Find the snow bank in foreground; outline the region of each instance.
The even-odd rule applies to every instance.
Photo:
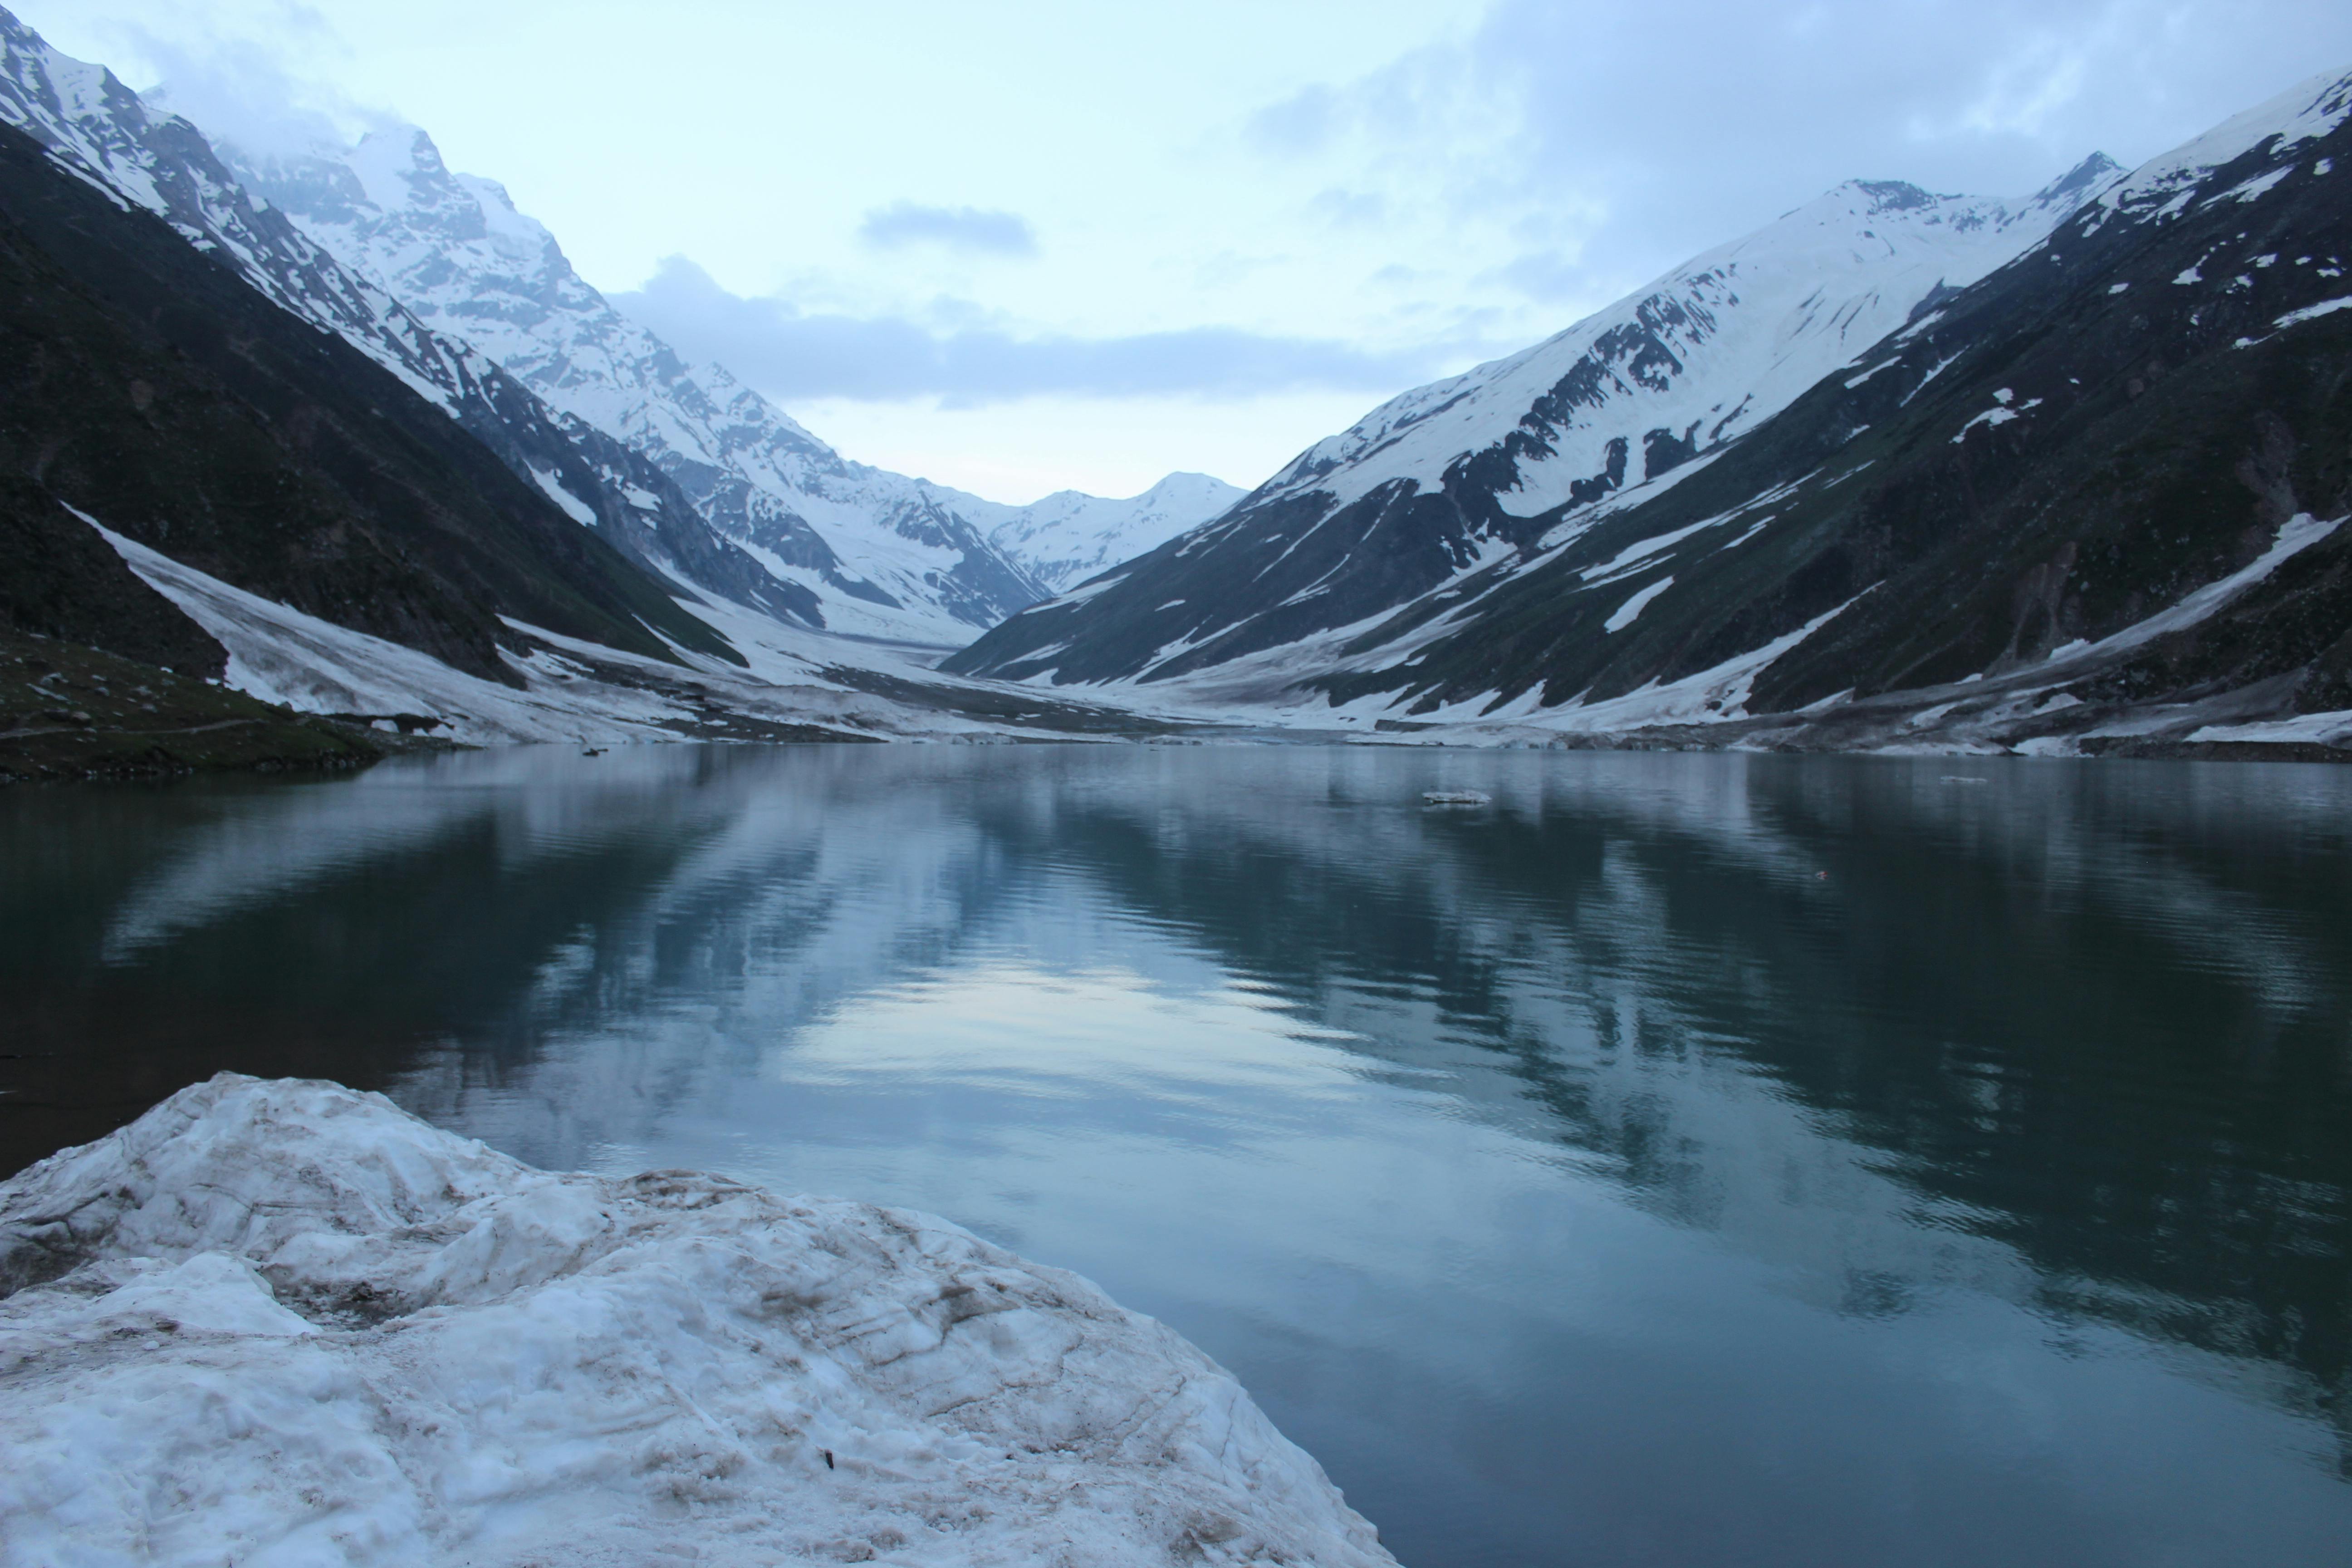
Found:
[[[1076,1276],[1034,1266],[935,1217],[844,1202],[778,1197],[715,1176],[662,1171],[623,1181],[540,1172],[338,1085],[224,1075],[181,1093],[109,1138],[52,1156],[0,1188],[0,1538],[12,1563],[1385,1563],[1391,1561],[1310,1458],[1280,1436],[1233,1378],[1164,1326],[1120,1309]]]

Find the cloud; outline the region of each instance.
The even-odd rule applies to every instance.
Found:
[[[951,250],[1019,257],[1035,256],[1038,247],[1028,221],[1016,214],[966,206],[950,208],[902,202],[867,212],[860,226],[859,236],[866,244],[882,248],[900,248],[916,244],[934,244]]]
[[[1243,397],[1310,389],[1387,394],[1428,380],[1460,345],[1378,353],[1338,342],[1213,326],[1104,338],[1061,335],[1019,336],[994,327],[967,325],[941,328],[909,319],[803,312],[787,300],[737,297],[688,259],[672,257],[640,292],[612,295],[612,302],[694,361],[717,360],[750,384],[783,401],[828,397],[886,401],[936,396],[950,406],[973,406],[1038,395]]]
[[[1335,109],[1341,95],[1328,84],[1312,84],[1286,99],[1262,108],[1251,116],[1244,129],[1250,142],[1267,152],[1298,155],[1320,150],[1328,144],[1334,133]]]
[[[1531,300],[1545,302],[1575,300],[1589,282],[1583,268],[1573,259],[1551,251],[1531,251],[1507,260],[1486,275]]]
[[[1380,226],[1388,216],[1388,203],[1383,196],[1376,193],[1334,188],[1323,190],[1307,203],[1308,211],[1336,229],[1369,229]]]
[[[1601,303],[1699,251],[1756,227],[1849,177],[1902,178],[1946,191],[2021,196],[2100,149],[2136,163],[2332,65],[2352,64],[2352,10],[2337,0],[1818,0],[1801,6],[1708,0],[1662,9],[1652,0],[1496,0],[1461,41],[1417,47],[1360,77],[1297,89],[1247,119],[1241,132],[1273,173],[1300,167],[1328,189],[1386,195],[1391,212],[1454,226],[1471,270],[1537,301]]]
[[[106,53],[132,81],[152,82],[141,92],[152,110],[184,116],[212,139],[261,154],[288,154],[348,143],[365,132],[399,123],[389,112],[358,104],[327,84],[289,71],[285,51],[296,45],[320,51],[341,46],[329,20],[310,5],[267,0],[258,8],[257,35],[200,31],[193,37],[167,36],[135,20],[112,20],[101,27],[111,46]]]

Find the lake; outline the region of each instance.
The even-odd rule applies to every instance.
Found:
[[[1111,745],[517,750],[396,762],[346,779],[0,793],[0,1170],[99,1134],[215,1069],[338,1078],[540,1164],[619,1173],[672,1166],[938,1212],[1163,1319],[1231,1368],[1410,1564],[2339,1565],[2352,1556],[2352,769],[2280,765]],[[1438,785],[1488,792],[1486,807],[1423,806]]]

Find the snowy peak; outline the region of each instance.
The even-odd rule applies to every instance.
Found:
[[[1859,358],[1905,328],[1933,318],[1934,304],[2028,252],[2116,175],[2108,162],[2094,157],[2031,197],[2009,200],[1934,194],[1902,181],[1851,180],[1745,237],[1694,258],[1648,286],[1526,351],[1390,400],[1349,429],[1315,445],[1249,497],[1115,582],[1029,610],[943,667],[962,672],[1069,680],[1167,679],[1370,620],[1527,551],[1558,548],[1614,512],[1689,476],[1832,374],[1868,374]]]
[[[363,187],[368,202],[381,212],[439,213],[457,219],[456,232],[468,238],[482,237],[484,214],[479,203],[459,188],[431,137],[421,128],[411,126],[368,132],[355,144],[344,164]]]
[[[622,314],[574,271],[555,238],[491,180],[451,171],[425,132],[405,126],[291,160],[231,153],[242,175],[347,265],[376,278],[437,329],[469,342],[564,413],[646,456],[682,489],[708,524],[818,602],[832,629],[938,644],[956,644],[1044,595],[1045,586],[991,542],[963,497],[847,460],[716,364],[690,365],[663,341]]]
[[[1070,492],[1017,509],[848,460],[716,364],[689,365],[658,337],[620,313],[573,270],[551,233],[519,209],[497,182],[450,171],[425,132],[406,127],[294,160],[238,157],[239,173],[348,265],[373,275],[438,329],[466,339],[566,413],[648,455],[679,483],[711,525],[822,599],[832,628],[939,643],[960,642],[1064,584],[1157,544],[1224,510],[1240,493],[1206,476],[1173,476],[1142,496],[1116,501]]]
[[[59,54],[5,10],[0,12],[0,116],[42,142],[58,165],[124,201],[163,216],[191,244],[225,258],[258,291],[310,323],[344,338],[453,415],[482,396],[481,379],[490,365],[470,362],[462,345],[441,342],[384,290],[341,267],[267,203],[254,201],[197,129],[174,114],[151,109],[108,70]]]
[[[2045,212],[2063,217],[2126,172],[2121,164],[2103,153],[2095,153],[2029,197],[2014,201],[1994,201],[1958,195],[1930,193],[1910,182],[1857,179],[1846,182],[1807,206],[1865,216],[1918,213],[1929,226],[1946,222],[1964,230],[1986,226],[2005,228]],[[1856,215],[1853,200],[1858,196],[1867,206]]]
[[[193,244],[224,256],[256,288],[283,307],[324,330],[371,338],[360,347],[446,407],[465,380],[465,369],[420,336],[394,302],[343,272],[266,205],[253,202],[194,125],[168,112],[154,112],[107,69],[58,53],[12,15],[0,9],[0,117],[43,143],[57,164],[123,202],[162,216]]]
[[[2095,153],[2032,198],[2035,205],[2059,207],[2067,213],[2076,209],[2127,172],[2123,165],[2104,153]]]
[[[348,265],[374,273],[421,313],[446,318],[446,324],[506,364],[512,357],[517,325],[541,324],[553,314],[606,310],[600,295],[575,273],[551,232],[519,210],[503,186],[493,180],[451,172],[429,134],[418,127],[404,126],[371,132],[349,148],[320,147],[290,159],[255,156],[229,148],[229,161],[247,183],[272,198]],[[471,298],[457,286],[465,282],[478,289]]]
[[[153,128],[137,97],[103,68],[62,56],[11,14],[0,10],[0,117],[55,149],[68,149],[90,169],[112,173],[118,165],[136,201],[161,214],[167,205],[153,184],[151,158],[142,143]]]
[[[1027,563],[1049,585],[1058,592],[1149,551],[1227,510],[1247,492],[1204,473],[1171,472],[1141,495],[1115,500],[1074,490],[1058,491],[1020,510],[991,531],[991,538],[1004,551]]]
[[[2096,155],[2033,196],[2014,201],[1935,195],[1905,182],[1855,180],[1838,186],[1755,233],[1696,258],[1642,290],[1528,351],[1391,400],[1349,430],[1313,447],[1272,483],[1272,490],[1326,489],[1343,503],[1396,479],[1433,489],[1454,464],[1489,448],[1508,458],[1516,484],[1504,486],[1503,510],[1518,517],[1597,500],[1624,485],[1617,446],[1631,454],[1655,431],[1666,433],[1677,461],[1751,428],[1827,374],[1900,326],[1934,289],[1965,287],[2038,242],[2116,172],[2112,162]],[[1664,470],[1641,468],[1635,480]]]
[[[190,244],[226,263],[253,289],[296,318],[345,341],[451,416],[566,514],[598,531],[643,568],[680,577],[740,603],[807,621],[816,609],[804,589],[774,579],[751,557],[713,537],[675,484],[629,447],[583,426],[565,426],[548,405],[457,334],[436,330],[367,268],[352,267],[290,221],[288,206],[257,198],[197,128],[160,104],[149,105],[104,69],[59,55],[14,17],[0,10],[0,114],[47,148],[52,162],[127,206],[142,205],[165,218]],[[305,194],[310,200],[348,209],[366,199],[364,186],[305,160]],[[410,166],[426,170],[439,163],[428,147],[406,150]]]
[[[347,266],[376,279],[436,327],[456,332],[512,372],[528,376],[529,367],[519,352],[530,346],[529,332],[556,312],[601,307],[602,300],[574,273],[550,233],[515,210],[503,189],[491,182],[451,174],[426,132],[406,127],[371,133],[353,146],[285,157],[257,156],[229,145],[225,153],[243,181],[289,215],[301,228]]]

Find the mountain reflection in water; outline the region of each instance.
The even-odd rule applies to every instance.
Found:
[[[1229,1364],[1412,1563],[2335,1563],[2352,1533],[2352,771],[2238,765],[1207,748],[877,748],[509,752],[391,765],[347,781],[0,795],[0,1163],[11,1170],[219,1068],[341,1078],[542,1164],[619,1170],[682,1165],[941,1212],[1163,1317]],[[1485,790],[1490,807],[1423,808],[1435,786]]]

